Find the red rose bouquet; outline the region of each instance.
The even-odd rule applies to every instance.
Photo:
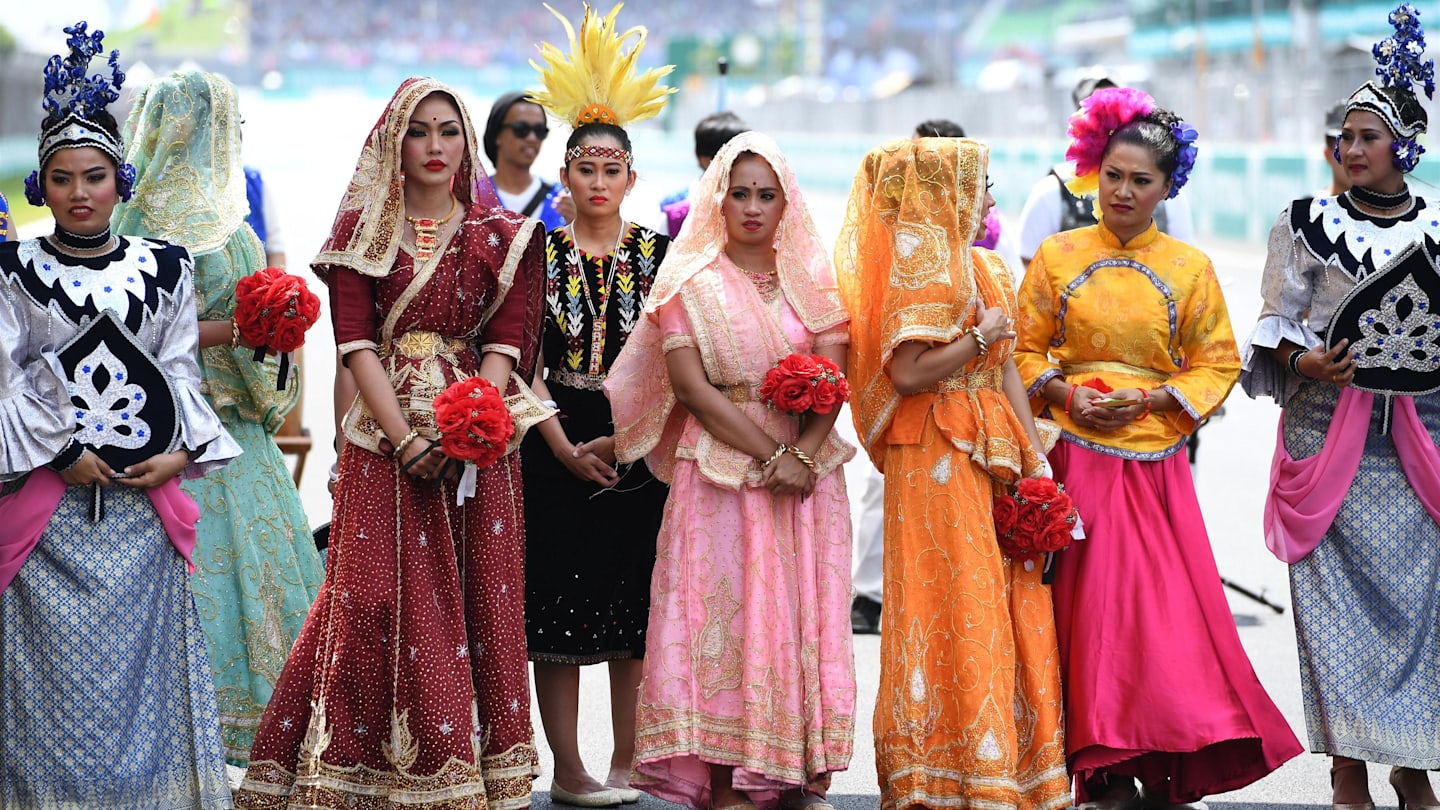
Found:
[[[995,497],[993,511],[998,542],[1002,551],[1014,558],[1028,562],[1064,549],[1071,544],[1078,517],[1070,496],[1065,493],[1063,487],[1049,478],[1028,478],[1020,481],[1014,493]]]
[[[478,376],[455,382],[433,400],[433,406],[442,451],[450,458],[469,463],[481,468],[491,465],[503,455],[514,432],[514,424],[500,392],[490,381]]]
[[[819,414],[828,414],[851,397],[848,382],[844,374],[832,360],[821,355],[810,355],[794,353],[787,356],[767,372],[759,391],[761,400],[769,407],[789,413],[801,414],[812,411]]]
[[[238,281],[235,292],[236,306],[233,318],[237,333],[247,344],[256,347],[255,360],[261,360],[269,349],[281,354],[278,387],[284,389],[290,363],[290,354],[303,345],[306,331],[318,321],[320,310],[320,299],[309,290],[302,278],[285,273],[281,268],[267,267]]]

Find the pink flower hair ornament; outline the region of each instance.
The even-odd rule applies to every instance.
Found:
[[[1156,102],[1150,95],[1137,89],[1115,87],[1099,89],[1082,101],[1080,109],[1070,117],[1068,131],[1071,141],[1064,157],[1075,165],[1075,177],[1065,184],[1075,196],[1090,196],[1098,193],[1101,162],[1110,138],[1119,129],[1135,120],[1148,115],[1156,109]]]

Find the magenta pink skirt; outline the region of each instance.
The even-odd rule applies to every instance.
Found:
[[[1251,784],[1303,751],[1299,741],[1258,680],[1242,646],[1219,577],[1184,451],[1158,461],[1125,460],[1061,441],[1049,458],[1085,523],[1088,537],[1057,556],[1054,600],[1065,693],[1067,765],[1078,780],[1077,801],[1087,800],[1084,781],[1105,773],[1138,778],[1148,788],[1166,791],[1170,802],[1186,802]]]

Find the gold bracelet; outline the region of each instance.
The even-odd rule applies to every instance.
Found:
[[[976,341],[980,357],[988,354],[988,342],[983,335],[977,326],[973,326],[967,331]]]
[[[773,454],[763,463],[762,467],[767,467],[774,462],[784,454],[791,451],[790,447],[783,443],[778,445]]]
[[[813,459],[793,444],[788,447],[790,454],[794,456],[812,472],[816,472],[816,465]]]
[[[240,347],[240,332],[237,321],[232,316],[231,323],[232,326],[231,333],[230,349],[235,349]]]
[[[395,448],[391,456],[397,458],[402,458],[405,451],[414,440],[419,437],[419,433],[418,429],[412,429],[399,443]]]

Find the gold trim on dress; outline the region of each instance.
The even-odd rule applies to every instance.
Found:
[[[1092,361],[1086,362],[1062,365],[1060,370],[1067,378],[1071,376],[1091,373],[1106,372],[1145,379],[1158,383],[1164,383],[1169,381],[1170,375],[1151,369],[1138,367],[1116,361]]]
[[[451,355],[460,353],[470,345],[464,338],[447,337],[433,331],[413,330],[403,334],[390,343],[391,352],[411,359],[422,360],[442,355]]]

